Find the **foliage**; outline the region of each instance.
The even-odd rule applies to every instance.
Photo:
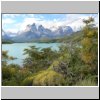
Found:
[[[96,85],[95,81],[89,79],[86,79],[82,80],[77,83],[76,82],[76,86],[97,86],[97,83]]]
[[[24,61],[24,65],[25,67],[30,69],[30,72],[31,70],[34,74],[35,73],[41,70],[46,69],[48,68],[54,59],[58,56],[56,51],[51,50],[51,48],[46,48],[39,50],[39,48],[34,47],[36,46],[31,46],[30,49],[25,49],[24,51],[26,52],[23,54],[27,54],[28,56]]]
[[[21,85],[24,86],[32,86],[33,82],[33,78],[35,78],[31,76],[29,77],[28,77],[22,81]]]
[[[94,21],[95,20],[91,17],[87,20],[82,21],[87,25],[83,28],[83,34],[84,34],[83,38],[81,42],[82,44],[81,57],[84,62],[86,65],[87,67],[88,65],[88,69],[87,69],[89,72],[88,73],[95,71],[97,71],[96,67],[97,68],[98,59],[97,61],[98,53],[98,33],[93,24],[92,24]],[[90,68],[92,70],[89,71]]]
[[[33,85],[40,86],[57,86],[64,85],[64,79],[62,75],[54,71],[50,70],[46,70],[46,71],[39,72],[35,77],[34,75],[33,84]]]
[[[10,71],[9,67],[2,67],[2,76],[3,80],[6,79],[12,78],[11,77],[12,75]]]
[[[5,66],[6,66],[8,60],[12,60],[17,59],[13,57],[8,55],[8,51],[2,51],[2,65]]]

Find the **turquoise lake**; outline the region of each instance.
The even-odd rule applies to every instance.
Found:
[[[27,55],[23,55],[24,52],[22,51],[26,48],[29,48],[31,46],[35,46],[40,48],[40,49],[44,48],[51,47],[51,49],[56,50],[58,50],[60,45],[60,43],[14,43],[12,44],[2,44],[2,50],[7,50],[8,51],[8,55],[11,56],[18,58],[17,59],[10,61],[8,61],[8,64],[12,64],[11,63],[15,64],[19,64],[21,67],[23,64],[23,58],[24,60],[26,56],[27,58]]]

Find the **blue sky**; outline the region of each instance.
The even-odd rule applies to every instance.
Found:
[[[83,19],[87,19],[90,16],[95,17],[95,23],[98,24],[98,14],[2,14],[2,28],[4,31],[8,31],[16,33],[19,31],[25,30],[26,25],[36,23],[37,27],[42,24],[45,28],[47,28],[54,29],[51,27],[55,27],[56,28],[60,26],[71,26],[75,32],[76,31],[78,30],[83,26],[85,25],[82,22]]]

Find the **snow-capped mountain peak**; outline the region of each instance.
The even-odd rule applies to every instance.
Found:
[[[60,37],[65,35],[69,35],[73,33],[73,31],[71,27],[69,26],[59,26],[58,28],[53,26],[54,27],[47,29],[49,28],[45,28],[43,25],[39,25],[37,28],[37,26],[34,22],[33,24],[29,25],[28,24],[25,29],[26,30],[20,31],[17,33],[15,34],[18,35],[13,38],[18,41],[20,40],[21,41],[30,41],[34,39],[38,39],[43,37],[44,39],[44,37],[47,38],[51,38]],[[11,34],[13,33],[8,33],[8,34],[11,38]],[[2,37],[4,33],[4,32],[3,30],[2,33]]]

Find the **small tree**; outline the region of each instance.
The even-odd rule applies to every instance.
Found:
[[[83,21],[86,25],[83,29],[83,35],[84,33],[83,38],[81,42],[82,46],[81,55],[81,57],[84,63],[89,66],[87,70],[91,71],[91,73],[95,70],[97,73],[97,64],[98,60],[97,62],[98,52],[98,40],[97,36],[98,38],[98,33],[96,28],[95,28],[93,23],[94,21],[95,20],[91,17],[90,16],[87,20],[83,20]]]

